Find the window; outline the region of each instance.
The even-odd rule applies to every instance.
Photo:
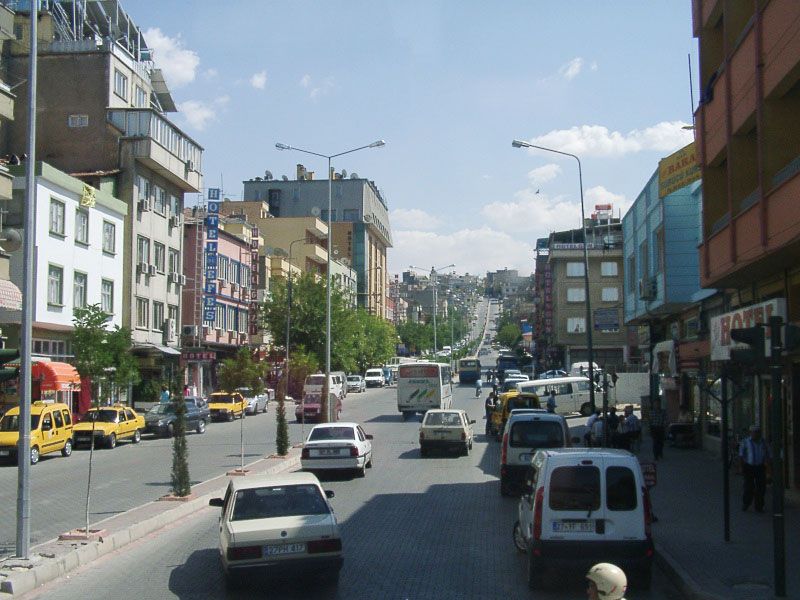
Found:
[[[177,324],[179,320],[178,317],[179,311],[178,306],[174,305],[168,305],[168,318],[171,319]]]
[[[48,304],[55,306],[63,306],[63,268],[55,265],[49,265],[48,276]]]
[[[176,196],[172,195],[169,195],[169,202],[170,214],[174,216],[179,216],[181,213],[180,199]]]
[[[149,328],[149,300],[137,297],[136,300],[136,328]]]
[[[556,421],[532,421],[522,420],[512,424],[509,441],[509,446],[514,447],[537,448],[556,448],[564,446],[564,435],[561,423]]]
[[[614,467],[608,467],[606,471],[606,504],[609,511],[628,511],[635,510],[637,506],[637,489],[634,475],[630,468],[616,466]]]
[[[65,236],[65,204],[62,202],[51,198],[50,205],[49,232],[62,236]]]
[[[87,211],[78,209],[76,212],[75,229],[75,241],[80,244],[89,245],[89,215]]]
[[[127,101],[128,97],[128,80],[127,76],[120,71],[115,68],[114,77],[114,93],[121,98]]]
[[[617,287],[603,287],[602,290],[602,301],[607,302],[615,302],[619,300],[619,291]]]
[[[228,267],[229,261],[228,257],[223,256],[219,256],[218,261],[218,279],[223,280],[228,280]]]
[[[249,322],[249,311],[245,309],[239,309],[238,330],[239,333],[247,333]]]
[[[628,292],[636,292],[636,266],[635,255],[632,255],[627,258],[628,266],[627,270],[628,282]]]
[[[343,209],[343,220],[349,222],[360,222],[361,218],[360,217],[360,209]]]
[[[137,236],[137,263],[150,263],[150,241],[148,238],[141,236]]]
[[[567,302],[585,302],[585,288],[567,288]]]
[[[114,285],[112,280],[103,279],[101,283],[101,307],[103,311],[109,314],[114,314]]]
[[[606,277],[612,277],[618,275],[618,266],[617,262],[609,262],[603,261],[601,264],[601,276]]]
[[[639,251],[639,260],[641,268],[640,273],[640,277],[644,278],[649,277],[649,263],[648,244],[646,240],[640,244]]]
[[[169,273],[180,273],[180,262],[179,255],[178,251],[172,248],[169,248],[168,256],[169,260]]]
[[[74,272],[73,283],[73,304],[74,308],[83,308],[87,306],[87,288],[88,276],[84,273]]]
[[[566,277],[580,277],[584,276],[584,263],[580,262],[568,262],[566,265]]]
[[[219,330],[224,328],[225,310],[224,305],[217,303],[215,310],[216,311],[214,324],[215,328]]]
[[[153,329],[161,330],[164,323],[164,303],[153,301]]]
[[[553,470],[550,481],[550,497],[549,504],[551,510],[579,511],[584,514],[588,511],[594,511],[600,509],[600,472],[598,468],[593,466],[571,466],[569,467],[559,467]]]
[[[148,98],[147,94],[141,86],[137,85],[135,87],[135,91],[134,106],[138,108],[148,108]]]
[[[567,333],[585,333],[586,329],[586,325],[585,318],[581,317],[571,317],[567,319]]]
[[[116,229],[115,224],[104,220],[103,225],[103,252],[113,254],[115,253],[116,241],[115,237],[116,233]]]
[[[87,114],[72,114],[68,116],[68,128],[77,128],[88,127],[89,122],[89,118]]]
[[[56,428],[60,428],[64,427],[64,422],[63,417],[60,410],[54,410],[52,414],[53,414],[54,419]]]
[[[664,237],[664,229],[662,225],[655,233],[656,257],[656,273],[660,273],[664,272],[665,265],[664,246],[665,242]]]
[[[322,209],[320,219],[325,222],[329,221],[328,220],[328,210],[326,209]],[[333,222],[337,221],[337,211],[338,210],[334,209],[331,212],[331,222]]]
[[[235,331],[235,320],[236,314],[234,306],[227,306],[227,318],[226,327],[227,331]]]
[[[140,175],[137,175],[137,188],[138,200],[149,200],[151,195],[150,186],[150,181]]]
[[[165,272],[165,264],[166,250],[165,245],[157,242],[154,242],[154,258],[156,267],[158,271],[162,273]]]
[[[167,195],[165,190],[161,186],[153,185],[154,203],[154,211],[162,215],[166,215],[167,199]]]

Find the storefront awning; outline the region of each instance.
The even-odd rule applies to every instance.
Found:
[[[141,345],[138,345],[133,348],[136,351],[140,352],[144,351],[154,353],[159,352],[163,354],[170,355],[179,356],[182,354],[179,350],[172,348],[168,346],[153,344],[145,344]]]
[[[40,381],[40,390],[45,391],[64,391],[79,390],[81,382],[80,377],[75,367],[67,363],[55,362],[34,362],[31,367],[32,379]]]

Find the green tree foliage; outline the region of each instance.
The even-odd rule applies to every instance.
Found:
[[[398,326],[397,330],[402,342],[411,353],[418,353],[428,349],[432,349],[433,343],[433,332],[432,327],[424,323],[409,321]]]
[[[188,464],[188,449],[186,439],[186,418],[185,420],[186,406],[184,401],[174,402],[177,417],[174,428],[173,447],[173,456],[171,476],[172,491],[173,495],[180,497],[188,496],[191,492],[191,485]]]
[[[501,328],[497,334],[496,339],[501,345],[513,348],[518,343],[521,338],[521,330],[516,324],[508,323]]]
[[[356,335],[356,352],[355,361],[358,372],[362,373],[370,367],[382,365],[395,354],[397,337],[397,333],[393,325],[380,318],[370,314],[360,308],[355,314],[357,330]]]
[[[285,408],[285,395],[282,388],[278,395],[278,406],[276,412],[276,445],[277,453],[281,456],[285,456],[288,452],[290,444],[289,439]]]
[[[290,361],[288,387],[288,395],[299,401],[302,396],[303,386],[307,375],[320,371],[320,361],[316,356],[308,352],[302,347],[294,348],[290,353]]]
[[[250,388],[255,396],[264,392],[264,379],[266,372],[265,365],[254,358],[249,348],[244,347],[239,349],[235,357],[231,359],[225,359],[219,369],[218,378],[221,389],[230,392],[243,387]]]

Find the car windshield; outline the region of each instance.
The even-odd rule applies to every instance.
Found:
[[[218,395],[213,395],[210,401],[214,403],[235,403],[238,399],[237,397],[231,394],[222,394]]]
[[[564,439],[563,428],[558,422],[537,420],[525,420],[513,423],[510,434],[509,444],[513,447],[538,448],[556,448],[564,446]]]
[[[424,426],[432,426],[455,427],[462,426],[462,424],[459,413],[441,413],[427,412],[424,422]]]
[[[253,396],[253,391],[249,388],[239,388],[236,390],[244,396],[244,397],[248,397]]]
[[[5,432],[15,432],[19,431],[19,415],[5,415],[0,422],[0,431]],[[38,428],[39,420],[39,415],[31,415],[31,430],[34,430]]]
[[[152,407],[148,412],[150,414],[162,415],[163,414],[173,414],[175,411],[174,407],[170,404],[159,404]]]
[[[329,507],[320,490],[316,485],[310,484],[278,486],[245,489],[237,491],[234,497],[233,512],[230,521],[238,521],[292,516],[329,514]]]
[[[313,429],[309,436],[309,441],[332,440],[355,440],[355,435],[352,427],[318,427]]]
[[[118,414],[117,410],[103,409],[91,410],[85,415],[85,420],[110,423],[114,423],[118,421]]]
[[[348,376],[348,379],[347,377],[348,382],[357,383],[359,383],[361,379],[360,376]]]
[[[307,377],[305,384],[308,385],[322,386],[324,382],[324,375],[316,375]]]
[[[367,370],[365,376],[368,377],[381,377],[382,375],[382,370],[378,369],[373,369],[375,370]]]

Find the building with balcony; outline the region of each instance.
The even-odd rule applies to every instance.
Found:
[[[177,110],[161,71],[155,67],[143,34],[117,0],[94,1],[46,2],[39,16],[37,156],[51,165],[99,189],[112,188],[112,194],[130,206],[118,258],[125,268],[120,307],[123,325],[130,326],[144,384],[154,380],[179,385],[178,355],[182,289],[173,276],[182,274],[182,216],[185,194],[202,190],[202,148],[168,119],[166,114]],[[27,73],[29,48],[29,3],[17,3],[14,27],[16,39],[11,41],[7,61],[9,72]],[[27,141],[27,82],[18,85],[13,126],[5,139],[6,152],[21,155]]]
[[[332,187],[332,245],[337,259],[347,259],[357,275],[357,291],[358,305],[386,318],[385,301],[387,294],[387,280],[388,276],[386,254],[392,243],[387,204],[375,182],[359,177],[354,173],[347,177],[345,171],[333,174]],[[295,180],[274,180],[270,174],[265,178],[258,177],[244,182],[244,200],[264,203],[269,214],[276,217],[294,217],[316,215],[327,224],[328,180],[315,180],[312,172],[307,171],[302,165],[297,165],[297,175]]]
[[[800,163],[800,46],[800,4],[792,0],[775,0],[751,3],[716,0],[692,0],[694,36],[698,39],[702,96],[696,112],[696,138],[703,181],[702,237],[699,248],[701,285],[724,290],[723,312],[711,322],[711,356],[716,365],[729,359],[729,338],[717,334],[725,323],[754,324],[764,319],[768,311],[794,323],[800,322]],[[784,427],[786,478],[796,489],[800,483],[800,357],[796,353],[785,362]],[[733,415],[733,426],[738,430],[755,422],[762,424],[766,438],[772,436],[768,407],[769,384],[762,378],[752,378],[746,383],[753,392],[736,404],[742,409]],[[744,377],[738,368],[735,377]]]
[[[553,283],[551,267],[549,261],[549,238],[539,238],[536,244],[533,299],[535,306],[533,329],[532,333],[535,344],[535,357],[537,372],[561,368],[563,364],[563,359],[558,349],[554,346],[553,311]]]

